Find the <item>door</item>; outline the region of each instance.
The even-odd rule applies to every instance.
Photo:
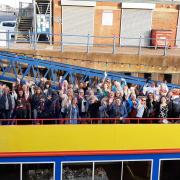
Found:
[[[63,6],[62,11],[63,16],[62,27],[63,31],[62,29],[64,35],[80,35],[87,36],[88,34],[93,35],[93,27],[94,11],[94,7],[75,6]],[[87,37],[73,36],[63,36],[63,43],[74,43],[74,45],[83,45],[87,44]],[[91,39],[90,37],[90,43],[94,42],[93,41],[92,37]]]
[[[179,48],[180,46],[180,9],[179,11],[178,23],[177,30],[176,40],[176,44]]]
[[[137,39],[141,36],[143,38],[149,38],[150,36],[151,27],[152,17],[152,10],[136,9],[122,9],[121,29],[121,37],[123,37],[120,42],[122,46],[138,46],[139,44],[139,39]],[[141,44],[142,46],[146,46],[150,45],[150,40],[148,39],[142,39]]]

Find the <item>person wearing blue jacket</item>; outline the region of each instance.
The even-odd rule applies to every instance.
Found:
[[[109,107],[110,109],[109,108],[109,113],[111,118],[118,118],[122,119],[127,117],[128,115],[127,110],[125,106],[122,102],[122,99],[120,98],[118,98],[114,100],[113,104]]]

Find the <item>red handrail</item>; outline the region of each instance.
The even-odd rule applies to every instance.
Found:
[[[9,125],[23,125],[36,124],[40,125],[55,124],[94,124],[122,124],[120,123],[127,124],[149,124],[168,123],[180,123],[180,118],[122,118],[81,118],[76,119],[64,118],[40,118],[38,119],[0,119],[0,123],[2,124]],[[74,120],[77,120],[76,123],[71,122]]]

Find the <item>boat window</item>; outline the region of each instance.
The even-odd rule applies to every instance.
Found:
[[[169,179],[176,180],[176,179],[179,180],[180,178],[180,160],[161,160],[160,167],[160,180],[171,180]]]
[[[100,162],[81,162],[75,163],[77,162],[69,163],[63,163],[62,170],[62,180],[67,180],[71,179],[76,180],[84,180],[84,179],[88,180],[92,180],[92,178],[95,180],[115,180],[119,179],[124,180],[151,180],[151,171],[152,161],[108,161],[106,162],[104,161]]]
[[[39,164],[23,164],[22,167],[22,180],[32,180],[30,179],[35,180],[36,179],[42,180],[40,179],[45,180],[52,180],[54,179],[53,175],[54,176],[53,170],[54,168],[54,164],[52,163],[41,163]]]
[[[114,180],[121,179],[120,176],[121,178],[122,162],[95,162],[95,169],[94,176],[94,180]]]
[[[142,180],[140,179],[146,180],[150,180],[151,178],[151,161],[126,161],[124,162],[123,163],[123,180],[137,180],[135,179]]]
[[[67,164],[63,164],[62,179],[63,180],[72,180],[70,179],[74,180],[79,179],[92,180],[93,170],[93,163],[69,163]]]
[[[0,179],[3,180],[12,180],[10,179],[16,180],[20,180],[20,164],[0,164]]]

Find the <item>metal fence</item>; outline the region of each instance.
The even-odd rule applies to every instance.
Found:
[[[171,3],[175,4],[179,4],[180,2],[180,0],[112,0],[112,2],[122,2],[137,3],[165,3],[170,4],[168,3],[172,4]],[[101,2],[102,0],[90,0],[92,1]],[[104,3],[105,2],[109,2],[109,0],[103,0]],[[79,1],[83,1],[85,0],[81,0]]]
[[[144,37],[140,36],[138,37],[134,37],[110,36],[96,36],[88,34],[86,35],[59,34],[37,34],[30,32],[9,32],[11,31],[4,32],[0,31],[0,47],[10,49],[26,49],[41,50],[41,49],[61,51],[61,52],[68,51],[76,51],[89,53],[94,52],[98,53],[99,52],[105,53],[120,54],[126,54],[149,55],[159,55],[163,56],[172,55],[180,56],[179,48],[175,44],[180,44],[180,40],[174,39],[168,39]],[[161,45],[152,45],[153,40],[161,42]],[[128,43],[121,45],[122,40],[128,40]],[[51,38],[53,40],[51,43]],[[131,43],[132,40],[132,45]]]

